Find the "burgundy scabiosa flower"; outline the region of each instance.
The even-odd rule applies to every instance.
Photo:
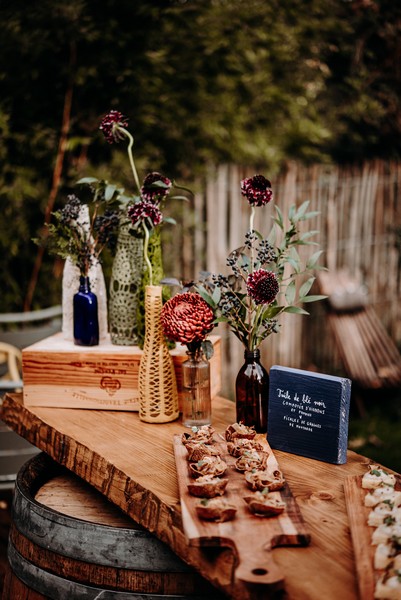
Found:
[[[259,206],[264,206],[272,200],[273,194],[270,181],[266,179],[263,175],[256,175],[241,181],[241,194],[246,197],[250,205]]]
[[[275,299],[279,291],[279,284],[276,276],[274,272],[263,269],[259,269],[254,271],[248,276],[246,284],[247,288],[247,292],[257,305],[264,304],[271,304]]]
[[[165,335],[170,339],[184,344],[201,343],[205,337],[213,328],[214,315],[213,311],[198,293],[185,292],[187,293],[177,294],[167,301],[162,308],[161,317],[161,322]]]
[[[99,128],[103,133],[106,139],[109,143],[118,142],[124,138],[124,133],[122,133],[120,128],[128,128],[128,119],[120,112],[116,110],[111,110],[102,120]]]
[[[171,180],[167,177],[163,176],[157,172],[150,172],[145,178],[141,190],[141,194],[143,199],[156,204],[159,204],[168,194],[172,185]]]
[[[146,220],[151,222],[153,227],[155,227],[161,223],[163,219],[162,213],[156,205],[150,202],[146,201],[140,201],[128,208],[128,215],[132,222],[134,226],[138,226],[142,222]]]

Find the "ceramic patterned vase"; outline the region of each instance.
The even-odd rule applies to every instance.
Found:
[[[129,233],[130,223],[120,225],[116,251],[113,263],[109,289],[109,326],[111,342],[116,345],[130,346],[138,344],[138,311],[139,293],[142,276],[143,254],[143,238],[133,236]]]

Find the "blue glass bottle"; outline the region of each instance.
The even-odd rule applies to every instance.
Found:
[[[89,277],[85,276],[80,276],[80,282],[79,291],[74,295],[73,302],[74,341],[74,345],[89,346],[98,345],[99,341],[98,306],[96,295],[90,291],[90,286]]]

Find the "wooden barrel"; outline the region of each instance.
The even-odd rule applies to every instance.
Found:
[[[179,558],[162,542],[134,522],[89,485],[59,465],[42,452],[30,460],[19,471],[16,481],[8,549],[8,569],[5,577],[2,600],[40,600],[49,598],[56,600],[147,600],[168,599],[173,600],[222,598],[218,591]]]

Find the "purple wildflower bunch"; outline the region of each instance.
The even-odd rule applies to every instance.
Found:
[[[105,247],[113,248],[116,240],[119,222],[118,212],[108,209],[101,211],[102,201],[98,200],[90,205],[85,205],[76,195],[72,194],[67,197],[67,202],[63,208],[52,213],[53,221],[48,227],[49,234],[48,239],[48,251],[64,259],[69,258],[79,269],[81,275],[87,276],[91,266],[100,260],[100,255]]]
[[[315,217],[317,213],[308,210],[309,202],[305,202],[297,209],[294,205],[288,210],[288,227],[279,208],[275,206],[276,215],[273,219],[272,228],[266,237],[254,229],[253,225],[256,207],[263,207],[273,199],[273,193],[270,182],[262,175],[256,175],[241,181],[241,191],[251,208],[249,228],[245,236],[244,244],[230,253],[227,258],[226,263],[231,270],[229,275],[203,272],[195,286],[196,290],[214,311],[216,323],[225,322],[247,349],[256,350],[265,338],[279,330],[278,316],[282,313],[308,314],[302,305],[306,303],[321,300],[324,296],[309,294],[314,281],[313,271],[320,268],[317,263],[322,251],[315,251],[303,265],[297,250],[297,246],[316,244],[310,240],[317,231],[301,233],[299,227],[301,222]],[[301,279],[300,285],[296,284]]]

